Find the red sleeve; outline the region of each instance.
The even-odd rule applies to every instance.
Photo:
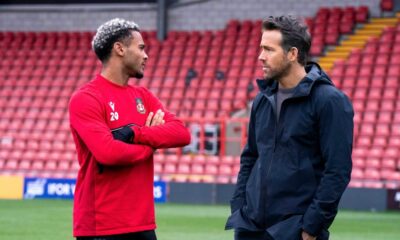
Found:
[[[151,127],[141,126],[133,126],[132,128],[135,133],[134,139],[134,143],[138,143],[148,145],[152,147],[157,149],[162,148],[167,148],[182,147],[189,144],[191,136],[189,132],[182,122],[173,114],[165,110],[161,103],[152,93],[142,88],[146,96],[146,100],[149,105],[149,111],[154,113],[160,108],[165,114],[164,119],[166,124]]]
[[[106,124],[104,119],[104,115],[101,104],[95,97],[88,93],[79,92],[71,98],[69,109],[71,128],[75,130],[79,136],[99,163],[106,165],[130,165],[138,161],[143,161],[149,159],[153,153],[153,149],[148,146],[133,144],[127,144],[121,141],[114,140],[110,130]]]

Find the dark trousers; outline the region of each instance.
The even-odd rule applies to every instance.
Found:
[[[76,240],[157,240],[157,238],[154,230],[149,230],[151,231],[145,231],[132,233],[116,235],[105,236],[81,237],[77,237]]]
[[[239,231],[235,230],[235,232],[234,239],[237,240],[273,240],[273,239],[266,231],[258,232],[243,231]]]

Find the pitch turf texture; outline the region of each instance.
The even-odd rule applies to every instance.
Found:
[[[25,200],[21,201],[7,200],[0,200],[0,239],[15,240],[24,240],[28,239],[43,240],[52,240],[65,239],[72,240],[71,234],[72,222],[72,202],[60,200]],[[181,205],[175,204],[159,204],[156,208],[158,225],[157,234],[159,240],[224,240],[233,239],[233,231],[223,231],[225,221],[229,211],[228,206]],[[341,211],[338,215],[331,229],[331,239],[336,240],[375,240],[379,239],[392,240],[396,240],[400,239],[400,212],[388,212],[384,213],[372,212],[361,212]]]

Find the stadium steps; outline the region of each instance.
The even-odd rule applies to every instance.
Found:
[[[372,37],[379,37],[382,33],[384,29],[390,26],[395,26],[399,21],[400,17],[400,13],[397,13],[397,17],[391,18],[372,18],[369,23],[365,24],[354,32],[354,34],[349,36],[345,39],[341,41],[340,45],[327,51],[326,55],[320,58],[319,62],[322,68],[327,71],[330,71],[333,66],[335,61],[339,59],[347,59],[349,55],[354,48],[363,48],[368,40]]]

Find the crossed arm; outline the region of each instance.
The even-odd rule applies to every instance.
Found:
[[[114,138],[123,141],[127,143],[140,144],[148,146],[154,149],[180,147],[184,146],[190,143],[190,133],[181,121],[172,114],[165,110],[159,100],[150,93],[148,93],[147,100],[150,106],[150,112],[147,118],[144,126],[139,126],[135,125],[131,126],[126,126],[117,131],[113,132]]]
[[[184,124],[172,114],[164,111],[161,105],[157,99],[153,100],[152,109],[160,109],[154,113],[150,112],[144,126],[125,126],[117,130],[110,132],[110,130],[104,121],[104,115],[101,109],[101,104],[93,95],[86,93],[81,93],[72,97],[69,108],[70,112],[70,120],[72,131],[77,141],[81,141],[101,164],[106,165],[130,165],[137,161],[143,161],[152,155],[155,149],[173,147],[179,147],[189,144],[190,140],[190,135]]]

